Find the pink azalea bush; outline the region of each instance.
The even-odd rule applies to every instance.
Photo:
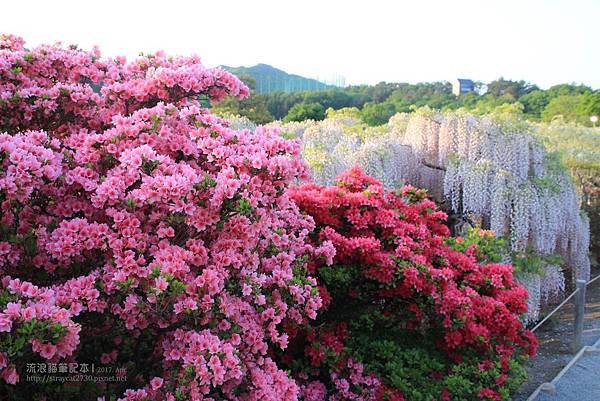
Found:
[[[307,177],[306,165],[298,160],[299,143],[282,139],[274,129],[258,128],[256,132],[236,131],[202,107],[204,99],[215,103],[226,95],[245,97],[249,91],[238,79],[223,70],[203,68],[198,57],[169,57],[160,52],[133,60],[101,58],[98,50],[84,51],[59,44],[28,49],[20,37],[0,35],[0,347],[0,400],[89,400],[94,399],[147,400],[296,400],[301,389],[272,359],[273,350],[287,347],[288,337],[283,323],[305,326],[323,304],[315,280],[307,274],[306,262],[316,257],[331,262],[335,250],[329,241],[314,246],[306,237],[314,230],[313,218],[301,213],[285,192],[290,183]],[[109,364],[125,370],[126,380],[109,382],[41,383],[25,380],[27,365],[41,363]],[[305,395],[322,392],[319,383],[302,387]]]
[[[487,258],[486,247],[449,239],[444,216],[420,189],[404,188],[396,193],[387,193],[379,182],[355,169],[344,174],[335,188],[310,184],[290,189],[291,184],[308,178],[307,165],[299,159],[299,142],[283,139],[276,129],[234,130],[202,106],[228,96],[245,97],[249,89],[225,70],[204,68],[197,57],[169,57],[161,52],[128,62],[123,58],[103,59],[96,48],[90,52],[58,44],[27,49],[17,36],[0,36],[0,379],[0,400],[245,401],[446,401],[454,399],[505,400],[519,380],[520,362],[535,351],[536,340],[522,325],[517,315],[525,311],[526,291],[512,280],[512,267]],[[32,380],[31,366],[98,366],[103,374],[72,382]],[[62,378],[77,371],[43,371]]]

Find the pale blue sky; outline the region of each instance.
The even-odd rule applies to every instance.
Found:
[[[105,55],[125,54],[133,57],[140,51],[164,50],[173,54],[199,53],[206,65],[253,65],[260,62],[270,64],[290,72],[313,77],[325,77],[337,74],[345,76],[347,83],[375,83],[381,81],[413,82],[443,80],[464,77],[486,82],[499,77],[531,81],[545,88],[557,83],[576,82],[600,88],[600,0],[481,0],[477,1],[455,0],[386,0],[332,1],[322,0],[280,1],[218,0],[209,1],[175,0],[151,1],[102,0],[96,1],[39,1],[13,0],[4,2],[0,8],[0,32],[17,34],[24,37],[30,45],[61,40],[68,44],[77,43],[86,48],[98,44]]]

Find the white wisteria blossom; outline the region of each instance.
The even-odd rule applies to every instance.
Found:
[[[537,321],[540,316],[540,312],[542,304],[542,291],[541,284],[542,280],[539,274],[531,273],[525,273],[520,275],[519,280],[521,284],[525,287],[528,292],[528,303],[527,312],[523,319],[526,324]]]
[[[254,131],[256,129],[257,125],[246,116],[242,116],[229,114],[222,116],[229,121],[229,127],[235,130],[242,130],[246,129],[250,131]]]
[[[426,188],[435,199],[443,204],[448,212],[458,216],[467,216],[508,241],[509,253],[518,257],[531,249],[541,256],[560,255],[563,264],[545,263],[541,271],[521,271],[519,278],[530,291],[530,311],[525,319],[536,320],[541,306],[560,297],[565,288],[565,275],[573,279],[588,279],[590,274],[589,251],[589,221],[580,211],[580,199],[569,173],[547,152],[535,133],[538,127],[518,119],[497,115],[478,117],[461,111],[442,113],[424,107],[412,114],[400,113],[392,117],[386,126],[375,128],[368,127],[360,122],[354,113],[328,113],[329,117],[322,121],[305,121],[301,123],[277,124],[283,132],[302,138],[302,155],[311,167],[314,180],[323,185],[333,184],[336,175],[353,165],[358,165],[367,173],[382,181],[387,188],[394,188],[406,183]]]

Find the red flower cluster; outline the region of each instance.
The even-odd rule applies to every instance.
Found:
[[[333,266],[327,266],[319,259],[313,261],[310,267],[317,277],[328,310],[306,331],[307,335],[299,342],[306,342],[304,354],[311,367],[306,372],[323,375],[313,367],[328,368],[335,372],[354,334],[350,331],[338,329],[355,323],[357,308],[366,311],[370,320],[378,316],[389,325],[403,328],[404,332],[430,339],[451,364],[458,364],[465,359],[488,362],[487,371],[497,364],[501,373],[508,372],[510,360],[522,355],[533,355],[537,343],[532,333],[524,329],[518,315],[526,311],[527,292],[512,279],[512,265],[478,263],[472,251],[465,254],[454,250],[445,243],[450,232],[444,224],[445,216],[426,196],[425,191],[406,186],[397,192],[386,192],[381,183],[363,174],[357,167],[339,176],[337,186],[325,187],[312,184],[289,189],[290,196],[302,210],[313,217],[317,227],[312,237],[317,244],[330,240],[336,250]],[[495,388],[481,387],[478,392],[483,398],[499,392],[504,380],[498,380]],[[327,354],[335,356],[327,366]],[[447,390],[435,397],[447,397]],[[335,384],[327,385],[335,392]],[[316,336],[321,346],[316,346]],[[334,332],[329,327],[338,327]]]

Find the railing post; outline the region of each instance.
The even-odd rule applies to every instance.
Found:
[[[575,299],[575,310],[574,333],[573,341],[572,346],[572,352],[577,353],[581,349],[583,344],[582,342],[584,322],[585,306],[586,280],[577,280],[576,284],[577,288],[577,293]]]

